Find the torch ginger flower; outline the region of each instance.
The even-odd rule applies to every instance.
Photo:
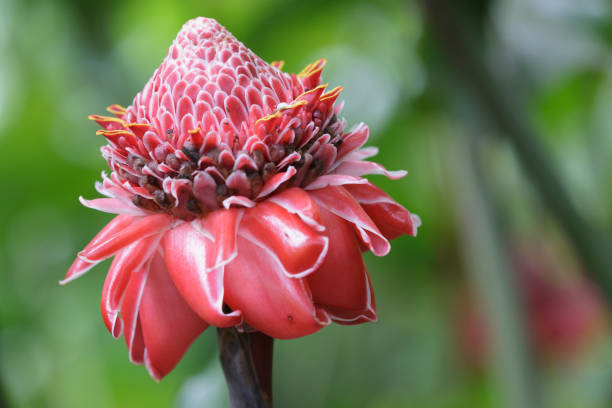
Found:
[[[414,235],[421,221],[361,175],[382,174],[394,179],[404,176],[404,171],[389,172],[377,163],[363,160],[377,153],[375,148],[363,148],[370,131],[364,123],[345,133],[345,121],[338,116],[342,105],[334,105],[342,88],[329,90],[319,81],[325,60],[314,62],[297,75],[281,72],[282,63],[266,64],[213,19],[195,18],[184,25],[159,68],[127,109],[114,105],[107,108],[115,117],[92,115],[109,143],[100,149],[113,172],[95,186],[106,198],[81,201],[85,206],[118,215],[79,253],[62,284],[81,276],[99,262],[115,256],[103,287],[101,307],[104,322],[114,337],[124,336],[132,363],[144,364],[157,381],[170,372],[196,337],[208,327],[246,327],[283,340],[312,334],[330,323],[355,324],[377,320],[371,281],[360,253],[366,249],[381,257],[390,251],[389,240],[403,234]]]

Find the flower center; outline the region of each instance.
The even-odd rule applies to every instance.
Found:
[[[310,133],[298,127],[290,130],[294,133],[293,143],[260,143],[258,147],[251,149],[241,146],[236,135],[231,147],[224,144],[207,143],[203,138],[191,135],[179,150],[171,142],[159,143],[148,156],[138,154],[137,149],[128,149],[127,157],[118,157],[115,149],[107,149],[105,156],[123,184],[129,183],[133,204],[148,211],[169,213],[178,218],[189,220],[223,207],[226,199],[233,196],[256,201],[266,195],[267,190],[277,192],[290,187],[304,187],[328,170],[336,155],[336,148],[342,144],[344,121],[331,114],[327,119],[315,111],[312,118],[315,126]],[[174,131],[170,128],[167,133],[168,139],[172,138]]]

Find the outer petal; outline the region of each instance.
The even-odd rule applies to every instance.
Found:
[[[114,198],[100,198],[91,200],[87,200],[82,197],[79,197],[79,201],[85,206],[100,211],[115,214],[123,214],[135,216],[144,216],[148,214],[131,203],[126,203],[125,201]]]
[[[267,201],[275,204],[283,208],[290,213],[298,215],[303,222],[312,228],[318,231],[322,231],[326,228],[321,224],[318,208],[310,196],[310,195],[300,188],[293,187],[271,197]]]
[[[307,278],[315,303],[325,309],[333,320],[345,324],[350,324],[376,320],[376,313],[368,274],[361,255],[360,246],[353,229],[349,223],[328,211],[321,208],[321,216],[326,227],[325,234],[334,241],[322,266]]]
[[[172,370],[180,360],[187,349],[191,344],[208,326],[187,304],[177,290],[169,275],[162,255],[158,252],[153,258],[149,274],[140,304],[139,316],[146,348],[145,357],[145,363],[151,375],[158,381]]]
[[[84,249],[82,253],[90,250],[101,242],[104,242],[128,226],[134,221],[135,217],[124,215],[117,216],[104,227],[90,242]],[[85,260],[80,257],[77,257],[69,269],[64,279],[59,283],[63,285],[79,277],[84,274],[99,262],[90,262]]]
[[[239,234],[264,250],[265,256],[271,257],[279,263],[283,272],[290,278],[301,278],[311,273],[321,265],[327,252],[329,240],[306,225],[298,216],[287,211],[278,205],[267,202],[262,202],[255,207],[246,211],[239,229]]]
[[[153,236],[142,239],[122,250],[116,255],[107,274],[102,292],[101,303],[101,310],[104,323],[111,334],[116,338],[120,336],[122,329],[122,321],[118,318],[121,302],[132,273],[142,268],[149,259],[157,247],[159,240],[158,236]]]
[[[374,162],[358,160],[345,160],[335,169],[335,173],[349,175],[357,177],[373,174],[384,175],[391,179],[398,179],[403,177],[408,173],[404,170],[390,171],[384,168],[381,164]]]
[[[109,238],[98,243],[90,248],[87,248],[79,254],[82,259],[93,262],[99,262],[112,256],[118,251],[139,239],[158,233],[169,227],[172,221],[171,217],[166,214],[154,214],[139,219],[116,233]]]
[[[272,257],[268,256],[257,246],[248,240],[239,236],[238,241],[238,250],[239,256],[228,265],[224,281],[226,290],[225,299],[227,304],[234,310],[242,310],[246,323],[272,337],[284,339],[301,337],[315,332],[331,322],[325,311],[314,306],[305,280],[301,279],[287,278],[280,264]]]
[[[362,241],[375,255],[380,256],[386,255],[390,249],[390,245],[388,241],[379,230],[376,225],[359,204],[348,192],[344,187],[334,186],[330,186],[322,189],[311,191],[310,193],[319,206],[325,208],[334,214],[348,221],[354,225]]]
[[[385,237],[390,240],[399,236],[406,234],[416,237],[417,229],[421,223],[419,217],[412,213],[396,202],[381,189],[370,183],[362,185],[357,185],[345,186],[346,190],[360,203],[362,207],[376,224]]]
[[[121,308],[121,318],[123,322],[124,330],[124,338],[129,351],[130,361],[135,364],[142,364],[144,361],[144,342],[138,316],[141,301],[148,276],[151,262],[147,262],[143,267],[132,273],[128,284],[125,293]]]
[[[226,314],[223,310],[224,288],[223,282],[226,264],[236,257],[236,230],[242,214],[242,210],[230,209],[214,211],[207,216],[199,227],[194,228],[191,224],[185,223],[167,232],[163,241],[166,265],[177,288],[187,302],[200,317],[208,323],[220,327],[228,327],[241,323],[241,313],[238,309]],[[214,237],[214,241],[208,238]],[[206,230],[197,230],[201,228]]]

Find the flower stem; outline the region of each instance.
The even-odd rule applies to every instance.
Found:
[[[221,363],[227,383],[231,408],[272,408],[271,384],[272,372],[272,351],[273,339],[260,333],[239,333],[234,327],[229,328],[218,328],[218,338]]]

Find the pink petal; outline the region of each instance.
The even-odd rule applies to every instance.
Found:
[[[367,179],[365,179],[348,175],[338,174],[329,174],[317,177],[314,181],[306,186],[304,190],[312,190],[321,189],[330,186],[340,186],[350,184],[364,184],[368,182]]]
[[[367,141],[369,137],[369,129],[367,125],[361,123],[343,137],[343,143],[339,146],[336,159],[338,163],[343,160],[347,155],[355,151],[363,146]]]
[[[390,240],[405,234],[413,236],[416,236],[418,226],[420,226],[420,219],[396,202],[381,189],[370,183],[362,185],[346,186],[346,190],[358,201],[386,238]]]
[[[223,279],[226,264],[236,257],[236,230],[241,218],[242,210],[231,209],[214,211],[201,221],[201,228],[208,233],[204,235],[190,224],[183,224],[167,232],[163,240],[166,265],[177,288],[194,311],[207,323],[220,327],[228,327],[233,326],[241,322],[241,314],[239,310],[228,313],[223,312],[224,292]],[[214,241],[210,240],[209,236],[215,237]]]
[[[403,177],[408,173],[404,170],[394,171],[388,171],[383,166],[378,163],[366,161],[355,161],[345,160],[333,171],[337,174],[343,174],[358,177],[371,174],[384,175],[391,179],[398,179]]]
[[[367,284],[367,293],[366,302],[368,306],[363,311],[356,311],[330,306],[326,306],[325,309],[335,323],[346,325],[353,325],[377,321],[376,305],[371,280],[369,274],[364,267],[364,278]]]
[[[127,215],[118,215],[104,227],[90,242],[84,249],[82,252],[86,252],[100,243],[105,241],[125,228],[133,222],[135,218]],[[77,257],[69,269],[64,279],[59,283],[63,285],[79,277],[85,273],[99,262],[90,262],[78,257]]]
[[[348,324],[358,321],[376,321],[376,314],[373,304],[373,294],[369,285],[369,277],[361,255],[360,246],[351,224],[326,210],[321,208],[321,216],[326,227],[325,233],[333,242],[321,267],[307,278],[314,302],[328,312],[332,320]]]
[[[253,207],[257,204],[247,197],[243,196],[231,196],[225,199],[224,199],[222,203],[224,208],[228,209],[233,206],[249,208]]]
[[[287,181],[297,173],[297,171],[294,166],[289,166],[285,172],[278,173],[273,176],[263,185],[262,189],[256,198],[258,199],[266,196],[272,193],[280,187],[283,183]]]
[[[118,316],[122,299],[132,273],[142,268],[152,255],[159,242],[159,237],[155,236],[151,236],[140,240],[134,243],[118,252],[113,261],[106,277],[102,292],[101,303],[101,310],[104,323],[111,334],[116,338],[120,336],[122,329],[122,323]]]
[[[261,248],[252,243],[248,240],[238,236],[238,250],[239,256],[228,265],[224,280],[226,292],[225,297],[226,303],[234,310],[242,310],[246,323],[252,327],[272,337],[284,339],[301,337],[315,332],[330,323],[330,319],[324,311],[314,306],[306,282],[302,279],[288,278],[278,263],[271,257],[262,255]]]
[[[130,361],[136,364],[142,364],[144,361],[144,343],[138,317],[140,305],[150,268],[150,262],[146,262],[144,266],[132,273],[125,292],[121,307],[121,318],[123,322],[124,332],[124,338],[129,351]]]
[[[135,216],[144,216],[148,214],[141,209],[132,204],[116,198],[100,198],[91,200],[87,200],[82,197],[78,197],[81,204],[89,208],[104,212],[115,214],[123,214]]]
[[[348,154],[344,158],[344,160],[352,160],[357,161],[372,157],[377,155],[379,151],[378,147],[371,146],[365,147],[354,151]]]
[[[162,255],[158,253],[152,260],[150,271],[142,297],[140,305],[139,316],[146,348],[145,364],[154,378],[158,381],[172,370],[180,360],[189,346],[208,326],[186,303],[177,290],[169,275]]]
[[[267,199],[268,202],[271,202],[283,208],[290,213],[298,215],[303,222],[317,231],[322,231],[326,228],[321,223],[318,208],[310,196],[303,190],[300,188],[294,187],[286,190]]]
[[[388,241],[380,231],[374,222],[354,198],[345,188],[341,187],[330,186],[323,189],[316,190],[309,192],[318,205],[323,207],[338,216],[353,224],[358,232],[362,242],[377,256],[384,256],[390,251],[390,245]]]
[[[246,211],[239,229],[239,234],[264,250],[263,255],[278,261],[281,270],[290,278],[301,278],[311,273],[321,265],[327,252],[329,239],[321,235],[302,222],[299,217],[287,211],[278,205],[267,202],[262,202],[255,207]]]
[[[137,240],[160,232],[164,229],[169,227],[172,221],[171,215],[163,214],[153,214],[139,219],[107,239],[98,243],[90,248],[87,248],[78,255],[86,261],[98,262],[113,256],[116,252]]]

